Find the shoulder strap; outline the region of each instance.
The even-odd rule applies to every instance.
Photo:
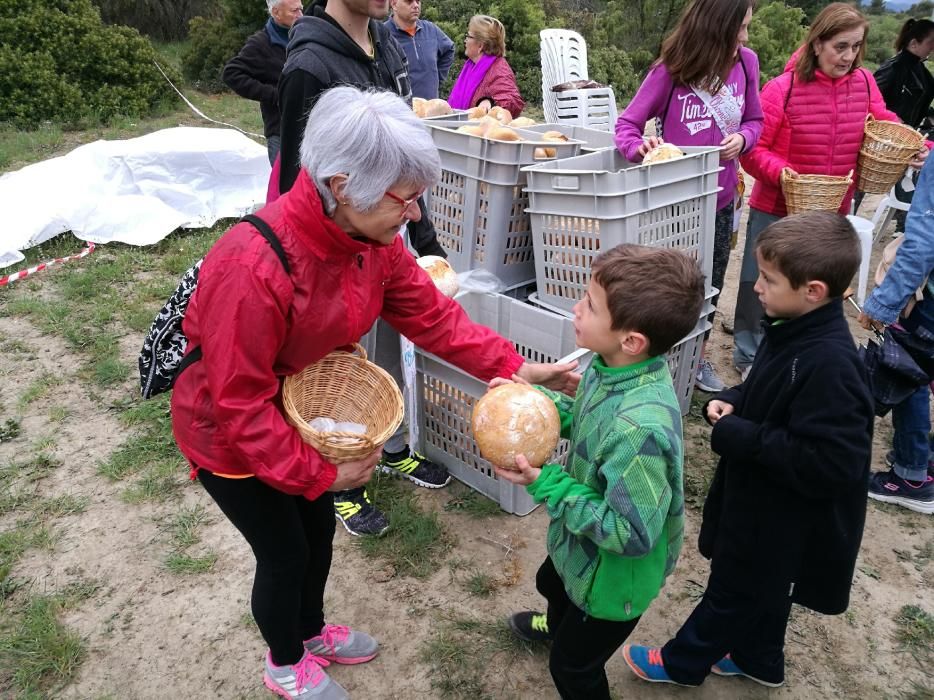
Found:
[[[242,217],[241,221],[247,222],[253,225],[268,242],[280,260],[287,274],[290,274],[290,266],[284,250],[280,241],[268,223],[258,216],[253,214],[249,214]]]
[[[665,102],[664,109],[659,119],[659,125],[663,128],[664,124],[673,94],[675,88],[675,84],[672,79],[670,89],[667,97]]]
[[[783,111],[787,111],[787,107],[791,94],[794,83],[795,75],[794,69],[790,72],[791,76],[789,88],[786,94],[783,106]]]

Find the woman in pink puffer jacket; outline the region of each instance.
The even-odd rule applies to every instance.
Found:
[[[787,213],[779,179],[784,167],[796,173],[845,176],[856,168],[866,117],[869,113],[878,119],[898,121],[898,117],[887,109],[872,74],[861,66],[868,22],[854,7],[843,3],[832,3],[820,13],[811,26],[805,43],[784,73],[770,81],[763,87],[760,98],[765,119],[762,135],[756,145],[740,159],[742,166],[756,181],[752,193],[734,322],[734,365],[744,378],[754,358],[762,333],[759,324],[763,311],[753,287],[759,274],[754,251],[758,233]],[[842,215],[849,213],[854,187],[850,187],[839,210]],[[918,167],[928,151],[925,147],[916,163]]]

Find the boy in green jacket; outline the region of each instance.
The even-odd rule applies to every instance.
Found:
[[[552,463],[533,469],[523,455],[516,458],[521,471],[496,470],[498,477],[525,486],[536,501],[544,503],[552,520],[547,533],[547,557],[535,577],[537,589],[547,599],[547,613],[518,612],[508,622],[516,635],[528,641],[551,641],[550,672],[562,699],[610,699],[605,663],[628,637],[674,567],[683,541],[682,429],[680,411],[664,353],[696,327],[704,301],[704,278],[696,263],[679,251],[625,244],[604,252],[594,260],[588,292],[573,309],[577,345],[596,353],[574,398],[539,388],[555,402],[561,418],[562,436],[571,441],[566,468]],[[509,380],[493,380],[492,387]]]

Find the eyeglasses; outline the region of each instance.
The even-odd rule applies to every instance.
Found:
[[[384,195],[397,202],[402,206],[401,210],[403,214],[408,210],[410,206],[422,196],[423,192],[420,192],[410,199],[404,199],[388,191]]]

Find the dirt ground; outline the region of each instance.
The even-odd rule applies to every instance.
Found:
[[[135,389],[129,383],[102,397],[92,395],[78,382],[56,386],[54,401],[72,409],[67,421],[52,426],[47,419],[52,397],[29,404],[18,439],[0,444],[0,464],[12,460],[36,438],[54,431],[58,440],[55,454],[66,465],[41,482],[48,495],[82,495],[90,499],[85,512],[60,519],[55,551],[29,550],[13,571],[39,591],[58,591],[75,580],[96,580],[101,586],[91,598],[65,614],[64,623],[84,639],[89,653],[72,683],[54,695],[63,698],[272,698],[261,683],[264,643],[248,616],[253,557],[245,543],[197,484],[183,489],[184,505],[203,505],[211,519],[200,527],[201,546],[218,554],[217,563],[209,574],[170,576],[163,565],[166,549],[165,517],[180,506],[132,505],[120,499],[121,484],[112,484],[97,473],[96,466],[124,441],[128,431],[109,406]],[[436,511],[458,541],[450,556],[497,576],[518,569],[518,582],[483,599],[467,594],[446,564],[425,581],[392,575],[359,552],[352,538],[339,527],[327,597],[329,620],[365,629],[380,639],[381,653],[373,662],[356,667],[331,667],[332,675],[356,698],[403,699],[440,697],[430,665],[421,658],[425,642],[440,633],[446,619],[459,617],[488,621],[502,618],[518,609],[541,607],[533,576],[543,556],[547,515],[540,509],[523,518],[506,515],[477,519],[443,509],[450,492],[419,490],[420,504]],[[787,684],[772,691],[742,680],[713,678],[694,691],[637,682],[618,653],[608,664],[610,683],[616,697],[699,698],[933,697],[934,684],[922,666],[895,641],[895,618],[902,605],[915,604],[931,610],[934,572],[929,556],[934,533],[930,518],[870,502],[867,525],[849,613],[829,618],[795,608],[787,639]],[[704,588],[708,569],[695,548],[703,490],[688,510],[685,549],[677,569],[630,639],[637,643],[662,643],[679,628]],[[9,401],[35,377],[79,364],[60,339],[44,335],[23,319],[0,316],[0,338],[18,338],[36,354],[0,353],[0,382]],[[473,670],[486,676],[490,696],[497,698],[556,698],[547,669],[547,656],[496,654]],[[694,416],[686,425],[687,471],[711,464],[707,428]],[[730,362],[731,338],[723,333],[718,318],[708,352],[726,381],[738,380]],[[722,318],[731,318],[743,238],[731,260],[720,308]],[[875,466],[880,469],[890,431],[888,420],[878,421]],[[138,342],[130,338],[124,354],[131,360]],[[871,215],[876,199],[864,202],[862,211]]]

